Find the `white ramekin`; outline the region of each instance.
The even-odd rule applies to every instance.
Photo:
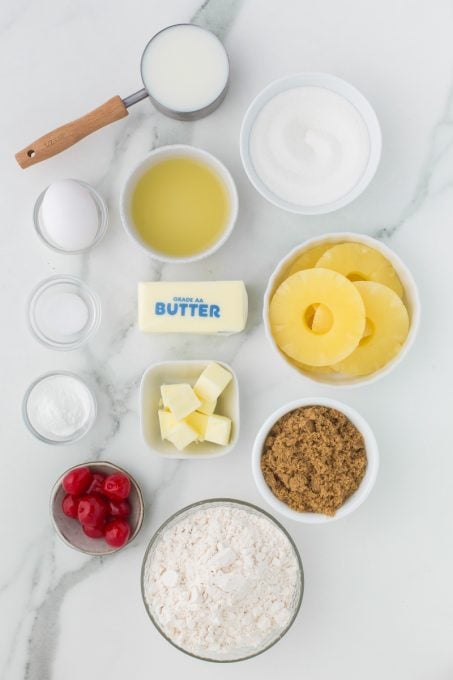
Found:
[[[256,190],[271,203],[290,212],[307,215],[317,215],[332,212],[352,202],[363,192],[373,178],[380,161],[382,145],[382,136],[379,122],[373,108],[363,94],[348,82],[331,74],[314,72],[294,74],[272,82],[257,95],[248,108],[243,119],[240,135],[240,154],[245,171]],[[359,181],[349,192],[332,202],[321,205],[311,206],[304,206],[288,202],[272,192],[263,182],[254,167],[250,153],[250,137],[256,118],[267,102],[282,92],[298,87],[304,86],[321,87],[332,91],[348,100],[358,111],[362,117],[367,128],[369,137],[370,151],[367,165]]]
[[[140,388],[140,416],[142,436],[148,448],[154,453],[166,458],[175,459],[202,460],[224,456],[231,452],[238,443],[240,427],[239,385],[236,373],[231,366],[223,362],[214,360],[175,360],[158,362],[147,368],[142,377]],[[232,379],[219,398],[216,409],[216,413],[230,418],[232,422],[232,429],[229,443],[223,447],[206,441],[191,444],[182,451],[178,451],[168,440],[162,440],[159,426],[158,413],[161,397],[161,385],[169,383],[187,383],[193,385],[206,367],[213,362],[217,363],[231,373]]]
[[[372,383],[390,373],[405,357],[414,343],[420,325],[420,299],[418,289],[412,274],[400,258],[389,248],[378,240],[366,235],[349,232],[342,233],[329,233],[304,241],[301,245],[297,246],[279,262],[270,278],[264,297],[263,317],[266,335],[271,345],[276,351],[280,357],[294,372],[315,382],[337,387],[349,387],[368,384]],[[304,371],[293,364],[279,349],[272,334],[269,318],[269,305],[274,292],[283,279],[284,272],[299,255],[315,246],[329,242],[333,245],[345,242],[355,242],[364,244],[382,253],[389,261],[396,271],[404,288],[405,294],[403,300],[408,310],[410,321],[409,332],[404,345],[398,354],[385,366],[371,374],[360,377],[348,377],[335,373],[327,373],[312,371]]]
[[[368,497],[375,483],[379,466],[379,455],[378,446],[374,434],[367,422],[359,413],[349,406],[341,402],[331,399],[319,397],[309,397],[290,402],[279,408],[268,417],[261,427],[255,439],[252,452],[252,472],[257,487],[264,500],[277,512],[288,518],[302,523],[321,524],[338,520],[354,512]],[[364,439],[367,458],[367,467],[364,477],[355,493],[351,495],[332,517],[316,513],[295,511],[276,497],[266,483],[261,470],[261,458],[264,444],[267,436],[272,427],[281,417],[297,408],[317,405],[335,409],[344,414],[360,432]]]
[[[156,259],[168,263],[188,263],[198,261],[211,255],[215,252],[224,244],[231,234],[236,222],[238,211],[238,197],[235,183],[228,169],[214,156],[205,150],[188,145],[177,144],[164,146],[153,150],[149,155],[135,166],[128,177],[121,193],[120,202],[120,213],[122,222],[125,229],[134,242],[138,244],[144,252]],[[138,181],[148,169],[160,162],[167,159],[182,156],[192,158],[208,165],[219,177],[223,182],[227,192],[230,206],[230,214],[226,226],[218,240],[209,248],[195,255],[187,257],[174,257],[165,255],[151,247],[142,240],[135,227],[132,219],[130,207],[132,195]]]

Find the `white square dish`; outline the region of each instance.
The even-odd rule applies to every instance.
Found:
[[[168,441],[161,439],[158,416],[159,404],[161,397],[160,388],[162,384],[181,383],[188,383],[193,386],[201,373],[213,360],[179,360],[161,362],[151,365],[145,372],[142,378],[140,390],[140,411],[141,429],[144,440],[148,447],[155,453],[167,458],[192,460],[219,457],[231,452],[236,445],[239,435],[240,418],[239,409],[239,389],[237,377],[233,369],[227,364],[220,361],[215,361],[231,373],[233,377],[219,398],[216,409],[216,414],[229,417],[232,422],[231,438],[228,446],[221,446],[207,442],[199,442],[191,444],[183,451],[179,451]]]

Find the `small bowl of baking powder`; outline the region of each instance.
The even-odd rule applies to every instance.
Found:
[[[72,443],[82,438],[91,428],[94,423],[97,412],[97,406],[95,397],[92,391],[80,377],[70,372],[63,371],[47,373],[41,376],[33,382],[25,393],[22,406],[23,419],[28,429],[36,438],[45,443],[55,445]]]
[[[141,576],[142,594],[146,610],[153,623],[165,639],[181,651],[198,659],[215,662],[232,662],[248,659],[264,652],[282,638],[295,621],[302,601],[304,582],[302,563],[295,543],[284,527],[268,513],[249,503],[231,499],[208,499],[184,508],[169,518],[157,531],[149,544],[144,557]]]

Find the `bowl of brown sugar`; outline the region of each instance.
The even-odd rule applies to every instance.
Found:
[[[369,495],[376,480],[379,463],[379,455],[377,443],[370,426],[358,412],[343,403],[328,398],[304,398],[286,404],[270,415],[262,426],[255,440],[252,455],[252,469],[255,482],[263,498],[274,510],[295,521],[316,524],[328,522],[347,516],[359,507]]]

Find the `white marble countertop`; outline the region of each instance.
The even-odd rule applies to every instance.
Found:
[[[280,2],[273,0],[221,0],[165,2],[136,0],[4,0],[0,12],[0,65],[2,89],[1,216],[1,364],[0,677],[4,680],[47,680],[176,678],[269,680],[295,675],[306,680],[394,680],[450,680],[453,676],[453,457],[451,446],[452,319],[453,111],[453,6],[449,0],[363,0]],[[168,645],[150,624],[141,601],[139,579],[142,556],[152,533],[169,514],[189,503],[207,497],[230,496],[262,504],[250,472],[250,451],[257,428],[272,410],[293,398],[312,395],[334,396],[359,409],[374,429],[381,449],[381,468],[373,494],[355,515],[327,526],[306,526],[283,521],[300,547],[307,586],[300,615],[290,633],[268,653],[244,664],[215,666],[191,659]],[[262,292],[277,260],[304,238],[334,230],[363,232],[383,239],[407,262],[419,284],[423,309],[422,327],[415,347],[397,370],[377,384],[351,390],[332,390],[300,379],[282,366],[266,342],[261,321]],[[371,100],[382,123],[384,147],[380,169],[367,191],[349,207],[323,217],[293,216],[267,204],[248,183],[239,160],[238,136],[241,119],[250,99],[273,78],[303,70],[328,71],[352,81]],[[214,256],[196,265],[162,266],[143,255],[125,235],[118,217],[118,193],[130,166],[156,146],[175,142],[191,143],[212,151],[230,168],[239,186],[240,216],[233,238]],[[116,93],[124,97],[140,87],[139,58],[146,39],[163,26],[190,18],[219,32],[232,58],[231,89],[217,113],[195,124],[174,122],[155,112],[148,101],[136,105],[125,120],[102,130],[58,157],[24,172],[15,163],[13,153],[44,132],[83,113]],[[138,385],[144,369],[153,361],[174,358],[214,358],[230,362],[239,375],[242,399],[242,433],[236,450],[225,458],[197,463],[164,461],[146,449],[139,432]],[[88,559],[63,545],[53,533],[48,516],[48,497],[55,479],[72,463],[104,458],[125,466],[140,481],[146,498],[146,520],[138,539],[125,551],[106,559]],[[227,338],[155,337],[140,335],[135,322],[137,279],[185,279],[244,278],[249,289],[251,306],[247,332]],[[93,183],[108,200],[112,223],[104,242],[88,256],[60,256],[42,246],[33,232],[31,213],[36,195],[53,180],[70,176]],[[98,291],[103,305],[103,326],[86,349],[67,353],[52,352],[37,344],[27,330],[24,308],[28,292],[41,279],[55,273],[78,274]],[[99,422],[85,439],[69,447],[50,447],[33,440],[21,421],[21,400],[26,387],[39,374],[57,368],[75,370],[94,383],[100,406]]]

